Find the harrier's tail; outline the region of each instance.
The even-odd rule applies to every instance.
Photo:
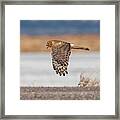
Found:
[[[91,49],[88,48],[76,46],[71,46],[72,49],[77,49],[88,50],[89,51]]]

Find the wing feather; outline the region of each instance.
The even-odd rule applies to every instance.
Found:
[[[68,67],[69,57],[71,53],[71,48],[70,43],[66,43],[66,42],[61,46],[53,47],[52,50],[52,60],[53,68],[56,72],[58,75],[58,72],[61,77],[61,75],[65,76],[65,74],[68,74],[67,67]]]

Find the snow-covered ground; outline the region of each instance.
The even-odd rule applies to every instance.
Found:
[[[60,76],[57,74],[55,72],[52,67],[51,59],[51,55],[46,53],[21,53],[20,68],[20,85],[23,86],[33,86],[37,87],[42,86],[77,86],[80,80],[80,76],[81,72],[86,77],[90,77],[88,78],[93,79],[100,80],[100,54],[98,53],[73,53],[71,54],[69,63],[68,70],[69,74],[68,74],[65,76]]]

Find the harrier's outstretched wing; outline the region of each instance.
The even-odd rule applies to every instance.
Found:
[[[57,46],[52,47],[52,55],[51,53],[52,57],[52,60],[53,68],[56,72],[58,75],[58,72],[61,77],[61,75],[65,76],[65,74],[68,74],[67,70],[69,59],[69,57],[71,53],[71,47],[70,43],[64,42],[64,44]]]

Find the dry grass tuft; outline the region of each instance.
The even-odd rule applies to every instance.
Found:
[[[95,79],[97,78],[92,79],[88,77],[90,76],[86,77],[83,72],[82,74],[81,72],[80,77],[80,81],[78,85],[81,87],[85,88],[88,87],[88,88],[93,87],[99,87],[100,85],[100,81],[98,80]]]

